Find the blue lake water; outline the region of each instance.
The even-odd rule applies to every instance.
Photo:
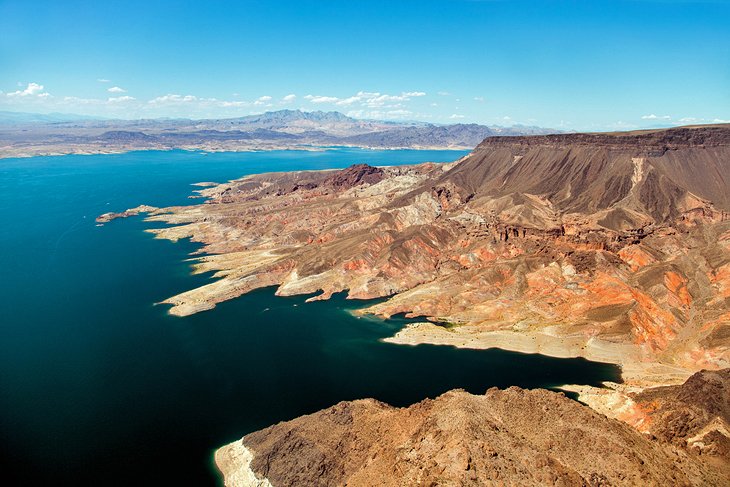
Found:
[[[478,351],[435,346],[404,347],[378,341],[395,333],[405,321],[355,318],[348,311],[364,304],[335,297],[329,301],[304,304],[305,297],[278,298],[267,288],[220,305],[211,311],[184,318],[171,317],[155,302],[208,281],[208,275],[191,276],[186,258],[197,246],[186,241],[175,243],[156,240],[142,230],[154,226],[136,217],[97,227],[93,219],[101,213],[126,209],[142,203],[158,206],[195,203],[187,198],[198,181],[224,181],[256,172],[336,168],[362,162],[385,165],[454,160],[465,154],[457,151],[378,151],[339,149],[322,152],[281,151],[260,153],[134,152],[120,155],[66,156],[0,160],[0,393],[1,477],[6,485],[216,485],[220,483],[212,463],[213,449],[262,427],[321,409],[342,400],[373,397],[401,407],[459,386],[477,394],[492,386],[548,387],[566,383],[592,384],[621,378],[617,367],[575,359],[559,359],[494,350]]]

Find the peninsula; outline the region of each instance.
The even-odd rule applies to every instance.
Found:
[[[351,299],[388,298],[362,311],[386,318],[401,313],[424,320],[406,327],[388,341],[405,345],[428,343],[470,348],[498,348],[561,357],[581,357],[622,365],[624,382],[602,388],[564,386],[596,411],[624,422],[609,420],[552,392],[512,390],[491,391],[481,398],[456,391],[401,411],[373,402],[348,403],[245,438],[243,444],[220,451],[217,459],[230,485],[275,485],[296,485],[296,470],[276,470],[294,437],[319,451],[344,438],[384,430],[397,439],[414,428],[444,449],[453,434],[473,423],[479,428],[492,428],[505,446],[495,456],[511,455],[508,444],[522,437],[523,419],[498,412],[501,404],[514,404],[526,418],[540,407],[556,436],[537,450],[544,452],[562,448],[561,423],[550,415],[584,419],[596,429],[576,442],[592,443],[617,434],[637,458],[627,461],[657,469],[656,475],[637,466],[636,471],[648,486],[671,482],[661,470],[676,460],[679,483],[706,483],[718,471],[696,453],[722,458],[728,444],[728,377],[702,372],[730,366],[730,125],[707,125],[635,132],[502,137],[488,137],[469,155],[454,163],[391,167],[352,166],[344,170],[256,175],[199,190],[204,204],[166,208],[141,207],[98,217],[101,223],[147,211],[149,220],[172,225],[149,231],[166,240],[189,238],[203,245],[193,267],[196,272],[214,272],[214,282],[166,299],[171,314],[182,316],[208,310],[219,303],[261,287],[278,286],[277,295],[311,294],[314,301],[345,291]],[[676,403],[687,407],[687,388],[719,387],[719,403],[697,405],[704,420],[687,427],[676,451],[636,433],[654,431],[656,411],[677,411]],[[598,466],[593,475],[566,457],[542,455],[546,473],[574,485],[612,483],[626,474]],[[355,454],[338,451],[310,464],[336,469],[339,475],[323,482],[360,484],[372,471],[349,472]],[[462,476],[474,465],[484,476],[484,462],[472,449],[476,442],[494,445],[496,440],[457,435],[453,440],[464,447]],[[536,484],[551,480],[525,475],[501,463],[495,476],[468,478]],[[428,471],[429,449],[416,447],[411,463]],[[387,462],[406,453],[377,451],[389,457],[372,461],[376,472]],[[441,410],[459,411],[463,418],[443,424]],[[330,421],[343,425],[324,436],[311,437]],[[433,423],[446,429],[439,439],[430,438]],[[477,410],[496,415],[492,427]],[[411,471],[400,477],[389,470],[387,478],[414,478]],[[507,425],[511,438],[495,425]],[[462,479],[446,471],[444,479]]]

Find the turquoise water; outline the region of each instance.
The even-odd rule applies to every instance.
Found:
[[[450,151],[375,151],[340,149],[324,152],[223,153],[206,155],[192,152],[138,152],[116,155],[44,157],[0,160],[0,269],[0,431],[2,443],[2,479],[16,479],[8,485],[215,485],[219,482],[211,461],[214,449],[251,431],[352,398],[373,397],[398,405],[406,405],[459,386],[479,394],[491,386],[551,386],[563,383],[596,383],[620,378],[616,367],[582,360],[565,360],[493,350],[473,351],[434,346],[402,347],[378,341],[402,328],[404,320],[357,319],[347,312],[359,305],[336,295],[331,301],[304,304],[305,297],[277,298],[269,288],[217,306],[215,310],[184,318],[167,316],[166,308],[152,303],[209,281],[210,276],[191,276],[185,259],[197,246],[186,241],[177,243],[155,240],[143,230],[154,225],[133,217],[96,228],[94,216],[144,203],[159,206],[190,203],[191,182],[223,181],[256,172],[343,167],[353,163],[392,164],[454,160],[465,153]]]

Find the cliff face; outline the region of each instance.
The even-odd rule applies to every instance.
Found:
[[[487,203],[492,198],[514,194],[539,195],[546,199],[546,206],[566,218],[574,214],[590,218],[591,223],[614,230],[627,230],[653,223],[669,223],[690,209],[702,206],[701,201],[712,202],[716,212],[730,212],[730,130],[726,126],[676,129],[643,133],[613,134],[567,134],[532,137],[489,138],[477,147],[467,160],[444,178]],[[539,225],[546,222],[528,220],[524,223]]]
[[[684,447],[644,435],[622,422],[610,419],[560,394],[543,390],[527,390],[514,387],[505,390],[490,389],[483,397],[460,391],[451,391],[437,398],[399,409],[373,400],[344,402],[325,410],[249,434],[239,441],[217,450],[216,461],[229,486],[258,485],[290,486],[305,485],[397,486],[402,485],[719,485],[728,482],[727,456],[697,456]],[[681,388],[685,390],[708,387],[730,387],[730,377],[725,370],[722,376],[712,377],[699,374]],[[727,417],[706,406],[695,406],[711,422],[727,426]],[[666,391],[657,391],[658,396],[667,397]],[[727,433],[716,434],[727,441]]]
[[[712,126],[617,134],[580,134],[486,139],[474,152],[457,163],[378,168],[361,165],[339,171],[301,172],[257,175],[200,190],[208,200],[202,205],[159,209],[144,207],[100,217],[101,222],[143,211],[151,212],[151,219],[176,225],[152,232],[167,240],[188,237],[205,244],[195,270],[215,272],[215,282],[167,299],[173,315],[197,313],[256,288],[275,285],[279,295],[316,294],[312,299],[324,299],[343,290],[352,298],[391,297],[365,311],[383,316],[402,313],[457,325],[446,328],[427,323],[407,327],[391,340],[398,343],[438,343],[478,348],[495,347],[560,356],[577,356],[623,364],[625,379],[632,383],[677,383],[698,369],[730,366],[730,215],[730,126]]]

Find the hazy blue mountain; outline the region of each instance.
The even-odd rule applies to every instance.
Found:
[[[222,151],[288,149],[335,145],[382,148],[448,148],[469,149],[474,147],[486,137],[506,135],[529,135],[555,133],[555,130],[536,127],[504,127],[469,124],[438,125],[420,122],[401,122],[357,119],[335,111],[280,110],[236,118],[195,120],[187,119],[149,119],[127,120],[100,119],[69,114],[40,114],[0,112],[0,145],[5,146],[0,152],[0,157],[24,156],[48,153],[76,153],[179,148]]]

